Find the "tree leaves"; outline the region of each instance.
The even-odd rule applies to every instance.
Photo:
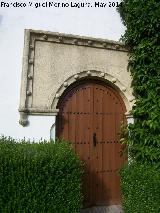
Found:
[[[122,39],[126,44],[130,46],[129,70],[131,74],[132,78],[132,82],[133,92],[135,96],[136,100],[132,112],[135,122],[129,126],[130,132],[129,143],[132,144],[131,151],[133,157],[140,161],[159,162],[160,160],[160,29],[160,1],[156,0],[150,0],[146,1],[142,0],[122,0],[122,6],[118,10],[121,16],[123,22],[127,29],[123,35]]]

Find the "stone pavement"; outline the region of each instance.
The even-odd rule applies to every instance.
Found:
[[[98,206],[90,208],[84,209],[81,210],[80,213],[123,213],[122,208],[122,206],[120,205],[113,205],[109,206],[99,206],[98,208]]]

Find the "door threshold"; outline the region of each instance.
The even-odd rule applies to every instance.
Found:
[[[81,209],[80,213],[123,213],[122,206],[120,205],[111,205],[109,206],[94,206],[90,208],[82,209]]]

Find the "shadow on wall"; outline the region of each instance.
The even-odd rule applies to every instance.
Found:
[[[3,18],[1,14],[0,17],[0,25],[1,23]]]

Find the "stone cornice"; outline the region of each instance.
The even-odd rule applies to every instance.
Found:
[[[19,112],[25,112],[31,114],[41,114],[46,113],[44,114],[48,113],[47,114],[55,115],[60,111],[57,109],[51,109],[45,108],[47,109],[43,108],[19,108]]]
[[[127,51],[129,51],[129,47],[128,47],[123,43],[117,41],[107,40],[108,39],[95,38],[83,36],[68,34],[61,33],[55,32],[46,31],[38,30],[27,29],[26,31],[28,32],[33,40],[37,40],[50,42],[67,44],[69,45],[86,46],[94,48],[108,49],[112,50],[129,52]],[[32,45],[30,45],[31,50],[33,48],[35,47]]]

